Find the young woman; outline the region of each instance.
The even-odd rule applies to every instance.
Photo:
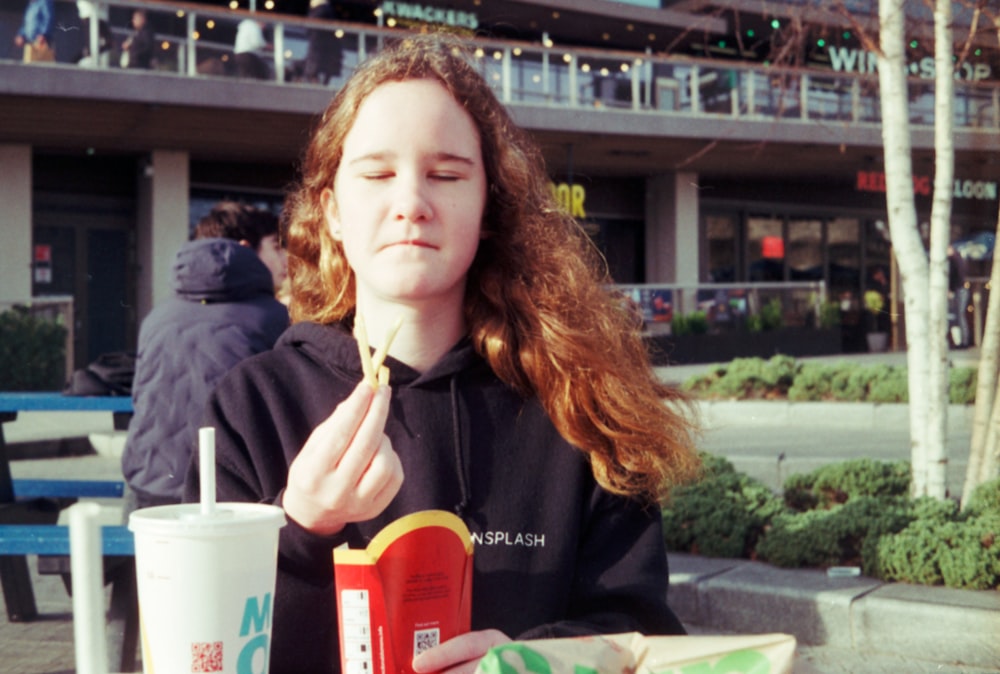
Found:
[[[215,390],[206,422],[217,429],[217,498],[281,504],[290,520],[281,532],[270,671],[275,673],[339,671],[331,549],[344,543],[361,548],[388,523],[417,510],[446,509],[461,515],[475,538],[472,631],[425,652],[413,661],[415,671],[471,672],[488,647],[517,639],[620,632],[679,633],[684,630],[665,602],[668,577],[658,504],[669,486],[694,474],[698,463],[681,397],[656,379],[626,304],[610,290],[605,267],[576,223],[555,205],[539,154],[510,118],[459,43],[440,37],[408,38],[365,63],[330,103],[308,147],[300,184],[287,205],[292,325],[272,352],[245,362]],[[392,387],[364,385],[357,340],[360,316],[375,347],[398,319],[403,320],[388,356]],[[198,499],[197,461],[187,479],[187,498]]]

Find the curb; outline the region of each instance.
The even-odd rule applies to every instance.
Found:
[[[730,426],[778,426],[811,428],[824,427],[871,429],[890,427],[909,427],[909,405],[905,403],[800,402],[776,401],[697,400],[696,404],[706,429]],[[952,405],[948,406],[947,420],[949,432],[967,431],[973,427],[974,405]]]
[[[888,583],[865,577],[829,577],[825,571],[810,569],[782,569],[756,561],[710,558],[670,552],[670,604],[683,623],[725,631],[752,634],[778,632],[794,635],[800,644],[838,647],[865,654],[912,658],[950,666],[957,664],[995,669],[1000,661],[1000,592],[982,591]]]

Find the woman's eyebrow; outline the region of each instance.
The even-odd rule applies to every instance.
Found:
[[[431,155],[432,161],[439,162],[457,162],[473,166],[476,162],[472,157],[448,152],[438,152]],[[354,158],[348,161],[348,165],[352,165],[369,161],[384,161],[388,159],[392,159],[397,156],[395,152],[389,151],[378,151],[365,154]]]
[[[394,153],[386,151],[379,151],[377,152],[368,153],[351,159],[348,163],[350,165],[356,164],[368,161],[382,161],[394,156]]]
[[[434,153],[433,157],[436,161],[453,162],[459,162],[467,164],[471,166],[476,163],[472,157],[445,152]]]

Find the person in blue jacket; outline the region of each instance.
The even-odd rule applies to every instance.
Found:
[[[54,28],[54,0],[29,0],[24,11],[22,24],[14,38],[15,46],[24,49],[24,61],[29,62],[39,60],[54,60],[54,49],[52,45],[52,40]]]
[[[519,639],[627,632],[674,634],[685,630],[667,604],[668,571],[659,504],[672,485],[693,475],[698,467],[690,416],[681,408],[685,397],[656,378],[627,301],[612,289],[606,269],[580,225],[556,203],[538,149],[518,130],[461,42],[439,35],[401,39],[357,68],[324,113],[304,157],[301,182],[286,201],[293,324],[272,350],[245,360],[227,374],[210,397],[204,424],[216,428],[216,496],[221,500],[280,504],[289,520],[280,533],[270,652],[271,674],[340,672],[332,549],[366,547],[376,534],[403,516],[425,510],[449,510],[463,519],[474,543],[471,631],[440,643],[421,639],[410,653],[394,654],[417,672],[470,673],[488,648]],[[387,348],[388,384],[364,382],[365,345]],[[184,499],[197,502],[201,487],[198,461],[191,461]]]
[[[275,298],[275,290],[287,273],[285,252],[279,242],[279,219],[271,212],[236,202],[220,202],[199,222],[194,238],[179,249],[173,267],[173,297],[156,306],[142,322],[139,335],[136,368],[132,389],[134,412],[129,427],[121,466],[131,494],[125,510],[180,502],[188,462],[197,449],[198,428],[209,393],[224,374],[243,359],[271,348],[289,323],[287,308]]]

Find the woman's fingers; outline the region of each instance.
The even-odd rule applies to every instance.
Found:
[[[350,396],[340,403],[331,414],[313,430],[295,461],[307,464],[316,475],[324,474],[338,465],[355,436],[376,393],[371,388],[362,383],[357,386]]]
[[[374,391],[363,381],[311,434],[302,450],[292,463],[283,502],[287,514],[307,529],[323,533],[338,531],[345,523],[370,519],[381,513],[398,491],[403,479],[401,463],[384,431],[389,411],[391,391],[383,386]]]
[[[389,410],[390,390],[386,387],[379,387],[369,399],[369,405],[357,424],[353,435],[345,451],[340,452],[339,460],[335,465],[336,470],[347,480],[354,482],[359,481],[381,445]]]
[[[356,495],[362,503],[367,502],[373,518],[385,509],[398,492],[403,482],[404,476],[402,465],[399,457],[391,447],[391,443],[387,437],[383,436],[383,445],[372,459],[356,488]]]
[[[456,674],[474,671],[477,663],[490,648],[510,642],[510,638],[499,630],[489,629],[459,635],[433,648],[426,650],[414,657],[411,668],[418,674],[437,672]]]

